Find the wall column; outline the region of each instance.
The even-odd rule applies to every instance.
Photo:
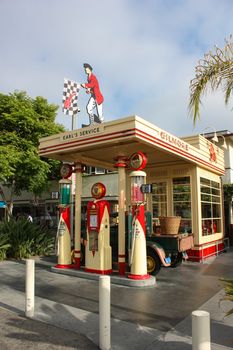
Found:
[[[125,273],[125,214],[126,206],[125,208],[126,190],[126,174],[125,169],[127,165],[127,163],[126,163],[128,159],[127,157],[120,156],[115,159],[116,161],[115,165],[118,169],[118,204],[119,208],[118,210],[119,214],[118,233],[118,259],[119,275],[124,275]]]
[[[75,166],[74,170],[76,177],[75,176],[76,181],[75,188],[75,226],[74,233],[75,231],[74,238],[74,252],[75,268],[80,269],[81,261],[81,209],[82,189],[82,164],[80,163],[75,163]]]

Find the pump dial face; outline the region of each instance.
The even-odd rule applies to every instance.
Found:
[[[63,164],[60,170],[60,175],[61,173],[62,178],[66,178],[70,177],[70,176],[72,173],[72,166],[68,164]]]
[[[133,154],[132,154],[130,158],[130,167],[135,170],[140,170],[146,167],[147,159],[143,152],[138,152]]]
[[[98,182],[100,183],[96,183],[92,186],[91,191],[92,196],[96,199],[100,199],[104,197],[106,193],[106,188],[103,183]]]

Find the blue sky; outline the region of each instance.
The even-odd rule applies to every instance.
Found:
[[[224,98],[221,90],[213,94],[209,93],[202,99],[201,119],[194,128],[191,120],[188,116],[189,82],[194,77],[196,64],[215,44],[222,48],[225,39],[232,33],[233,0],[88,0],[0,0],[1,55],[0,53],[0,92],[9,93],[15,90],[25,90],[31,97],[44,96],[49,102],[60,105],[57,122],[64,124],[67,129],[71,129],[71,117],[63,115],[61,108],[63,81],[65,77],[81,83],[86,81],[82,63],[87,62],[93,66],[93,73],[97,76],[105,100],[103,105],[105,122],[136,114],[162,128],[178,136],[184,136],[203,132],[207,127],[219,130],[228,129],[233,132],[233,99],[227,108],[224,104]],[[81,127],[81,123],[88,123],[86,108],[88,97],[82,88],[79,95],[79,103],[81,110],[78,116],[77,127]]]

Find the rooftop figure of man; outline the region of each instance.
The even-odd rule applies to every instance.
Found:
[[[103,101],[104,99],[102,94],[100,90],[98,81],[96,77],[92,72],[93,69],[90,64],[86,63],[82,64],[87,75],[87,83],[82,83],[81,86],[86,89],[87,93],[91,94],[91,95],[86,107],[89,117],[90,125],[92,125],[96,123],[101,123],[104,121],[103,114]],[[97,114],[98,115],[94,114],[94,112],[95,108]]]

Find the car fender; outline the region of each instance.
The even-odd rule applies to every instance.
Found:
[[[163,266],[167,267],[171,265],[171,263],[170,262],[166,262],[166,257],[164,249],[157,243],[147,242],[147,247],[148,247],[154,250],[157,254],[158,255]]]

